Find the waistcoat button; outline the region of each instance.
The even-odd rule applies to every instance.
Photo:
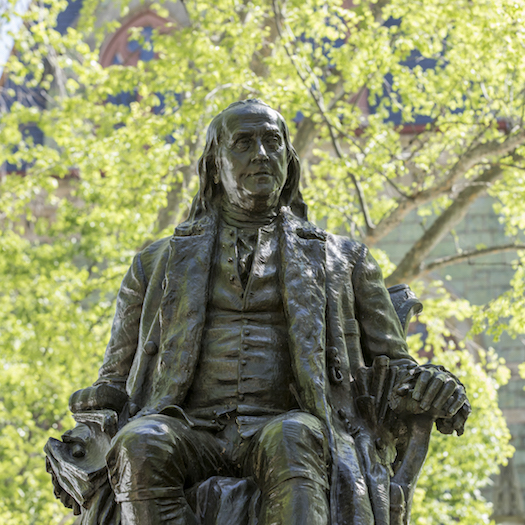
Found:
[[[157,354],[158,350],[158,348],[157,344],[153,341],[148,341],[144,346],[144,352],[148,355],[152,356]]]

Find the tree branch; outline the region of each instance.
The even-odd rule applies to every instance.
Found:
[[[159,210],[157,217],[157,221],[155,225],[155,232],[157,233],[162,231],[170,225],[174,225],[177,219],[181,219],[180,215],[181,213],[180,207],[183,190],[187,187],[191,178],[196,171],[194,163],[189,165],[180,167],[179,171],[183,174],[181,182],[175,182],[167,194],[167,205],[163,208]],[[146,244],[149,244],[149,239]]]
[[[293,145],[299,157],[302,161],[310,151],[310,146],[314,140],[318,133],[317,125],[310,117],[305,117],[299,124],[293,141]]]
[[[409,283],[423,271],[424,260],[443,238],[465,217],[471,204],[496,180],[501,176],[504,168],[496,164],[481,173],[478,177],[469,183],[457,196],[449,207],[438,217],[427,231],[417,240],[398,265],[396,269],[385,281],[388,287],[403,282]]]
[[[421,271],[420,275],[429,273],[436,270],[452,265],[461,263],[477,257],[493,254],[521,250],[525,250],[525,244],[508,244],[506,245],[494,246],[477,250],[466,250],[456,254],[439,258],[429,263],[423,263],[421,266]]]
[[[525,166],[521,166],[514,164],[504,163],[500,163],[500,166],[507,167],[509,167],[523,171],[525,171]]]
[[[295,150],[302,161],[311,150],[311,145],[318,133],[318,124],[308,117],[305,117],[299,124],[293,143]],[[340,81],[333,85],[333,87],[329,87],[327,91],[330,91],[333,95],[329,102],[326,105],[330,111],[335,105],[346,93],[344,89],[344,83],[341,78]]]
[[[386,175],[384,173],[380,172],[379,174],[384,178],[389,185],[391,185],[394,190],[402,197],[409,200],[413,198],[412,195],[406,193],[401,190],[395,182]]]
[[[370,231],[364,240],[365,244],[372,246],[401,224],[408,214],[419,206],[431,201],[440,196],[450,193],[457,182],[462,177],[471,169],[482,162],[488,157],[505,155],[512,151],[518,146],[525,143],[525,128],[502,141],[494,140],[474,146],[460,157],[444,178],[432,187],[414,194],[411,200],[401,200],[398,205],[390,214],[386,216],[377,224],[375,229]]]
[[[310,70],[309,72],[312,80],[317,88],[315,89],[308,83],[306,75],[302,71],[293,54],[289,49],[285,41],[282,29],[281,21],[282,15],[278,9],[276,0],[272,0],[275,19],[277,30],[282,41],[284,49],[303,84],[312,97],[328,129],[333,146],[336,153],[339,158],[344,159],[344,156],[335,135],[334,128],[327,115],[325,109],[321,91],[318,85],[318,79]],[[364,219],[367,233],[371,232],[375,227],[371,219],[368,207],[360,181],[357,178],[350,170],[348,174],[351,179],[356,191],[357,196]],[[289,27],[288,32],[295,38]],[[304,67],[309,70],[307,63]]]
[[[422,198],[426,198],[433,199],[445,192],[451,191],[454,184],[473,167],[488,156],[502,155],[506,155],[525,141],[525,128],[518,133],[512,136],[503,141],[497,139],[484,143],[478,144],[461,156],[442,181],[434,188],[430,188],[421,192]]]

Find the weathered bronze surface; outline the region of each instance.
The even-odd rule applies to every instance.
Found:
[[[63,436],[63,442],[50,439],[45,450],[57,497],[74,509],[82,525],[232,524],[395,525],[408,524],[413,492],[427,449],[434,421],[441,432],[461,434],[470,409],[462,384],[449,372],[433,365],[419,366],[407,352],[405,337],[410,316],[422,308],[418,300],[404,284],[386,290],[378,265],[363,244],[325,232],[309,222],[299,187],[300,166],[282,116],[258,100],[233,104],[214,119],[209,128],[205,150],[199,164],[200,187],[188,220],[177,227],[172,237],[158,240],[136,256],[122,283],[111,336],[97,383],[73,394],[69,403],[78,425]]]

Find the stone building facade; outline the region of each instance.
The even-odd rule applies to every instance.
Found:
[[[525,524],[525,516],[523,504],[525,493],[525,381],[519,375],[518,366],[525,361],[525,336],[513,339],[504,333],[498,342],[484,332],[475,338],[475,343],[484,348],[493,347],[506,362],[511,371],[511,378],[508,384],[502,387],[499,392],[499,404],[507,421],[512,437],[512,444],[517,451],[507,466],[502,468],[500,476],[495,479],[493,487],[487,488],[486,495],[494,504],[494,518],[497,523],[516,523]],[[512,261],[516,259],[516,253],[508,252],[488,256],[445,268],[430,277],[443,278],[449,291],[458,297],[465,298],[475,305],[485,304],[509,289],[509,282],[513,275]],[[462,249],[472,249],[481,244],[492,246],[505,244],[505,232],[493,209],[494,202],[488,195],[474,203],[467,216],[456,230],[454,239],[451,234],[436,249],[432,254],[431,259],[456,253],[458,244]],[[394,262],[400,260],[403,254],[411,247],[413,240],[423,233],[423,225],[420,218],[414,214],[407,219],[404,224],[383,241],[380,247],[388,253]],[[453,327],[463,336],[469,327],[460,325]]]

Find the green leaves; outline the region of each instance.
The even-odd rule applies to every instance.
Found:
[[[428,456],[416,489],[412,522],[417,525],[468,523],[489,523],[490,512],[479,490],[486,486],[489,475],[498,473],[498,465],[506,462],[506,458],[513,454],[513,449],[508,443],[510,435],[506,427],[504,418],[497,404],[497,390],[500,384],[508,379],[505,369],[493,353],[481,354],[481,362],[476,363],[468,350],[458,350],[454,352],[438,350],[432,362],[442,364],[457,375],[465,385],[473,410],[466,426],[465,434],[459,438],[455,436],[445,436],[434,432],[431,441]]]
[[[214,115],[236,100],[258,97],[280,110],[288,122],[303,164],[303,191],[313,220],[329,230],[357,237],[372,246],[387,276],[392,275],[402,253],[390,253],[383,245],[411,213],[418,213],[421,227],[404,228],[402,238],[415,244],[451,207],[463,189],[481,184],[478,179],[492,167],[503,168],[486,188],[495,202],[494,209],[511,239],[519,240],[525,225],[522,142],[502,154],[497,145],[520,134],[523,124],[525,61],[522,1],[494,0],[358,2],[349,10],[336,0],[214,1],[186,0],[184,17],[165,2],[151,4],[151,10],[170,20],[165,29],[153,29],[151,38],[155,59],[132,67],[114,64],[104,69],[98,61],[100,49],[122,25],[118,18],[137,14],[135,4],[122,0],[110,14],[104,2],[85,0],[79,22],[62,35],[54,29],[65,0],[30,5],[6,70],[8,81],[0,88],[3,104],[0,115],[0,165],[7,162],[24,172],[1,177],[0,296],[2,384],[0,390],[0,521],[9,525],[63,523],[64,510],[54,501],[41,450],[49,435],[58,436],[73,424],[66,408],[69,393],[94,381],[108,338],[116,291],[134,253],[148,242],[169,234],[186,213],[197,187],[196,166],[204,144],[206,127]],[[524,333],[522,254],[516,255],[515,274],[508,291],[485,308],[454,298],[440,282],[417,281],[433,253],[413,252],[413,287],[425,300],[426,340],[415,337],[409,342],[415,352],[422,344],[465,381],[475,410],[462,439],[436,436],[416,495],[414,522],[420,524],[461,522],[468,525],[488,522],[489,509],[478,492],[499,463],[510,453],[506,428],[496,405],[497,387],[506,378],[504,369],[495,357],[476,363],[454,338],[447,319],[474,320],[474,331]],[[36,144],[27,131],[36,126],[45,134],[43,144]],[[450,219],[436,236],[442,238],[459,226]],[[133,29],[134,38],[149,46],[140,29]],[[375,229],[364,223],[364,206]]]

